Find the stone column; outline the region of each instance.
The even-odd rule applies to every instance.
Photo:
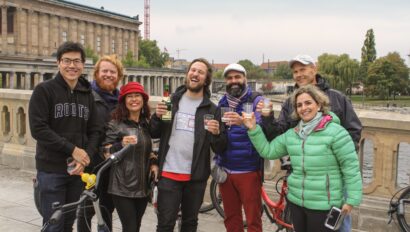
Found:
[[[30,74],[29,72],[25,72],[24,75],[24,88],[25,90],[29,90],[30,88],[30,81],[31,77],[30,79]]]
[[[122,58],[126,55],[122,52],[124,51],[123,44],[123,29],[119,28],[116,31],[116,54],[118,54],[120,58]]]
[[[61,35],[59,31],[59,17],[56,15],[50,15],[49,22],[50,27],[49,32],[49,55],[50,55],[55,52],[56,52],[57,47],[59,46],[59,38]]]
[[[93,45],[96,43],[96,39],[94,37],[95,33],[94,28],[94,23],[90,22],[87,22],[86,25],[86,45],[93,49],[95,53],[96,52],[97,52],[95,48],[97,46]]]
[[[17,17],[18,25],[17,23],[18,33],[17,53],[20,54],[27,54],[28,46],[28,26],[27,21],[28,15],[26,10],[21,8],[17,8]]]
[[[109,27],[105,25],[104,24],[102,31],[102,54],[109,54],[110,50],[108,49],[110,49],[109,32]]]
[[[69,30],[67,31],[68,35],[68,40],[71,41],[69,40],[76,42],[78,41],[78,23],[76,19],[69,18],[68,23],[69,21]]]
[[[139,40],[135,37],[135,33],[134,31],[130,31],[130,38],[129,49],[132,53],[134,57],[134,58],[138,57],[138,45],[137,40]]]
[[[2,21],[2,31],[1,29],[2,37],[2,52],[3,54],[7,54],[7,9],[8,7],[4,5],[1,7]]]

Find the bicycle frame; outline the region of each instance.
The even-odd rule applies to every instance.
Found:
[[[262,198],[265,203],[265,206],[271,214],[272,215],[268,215],[268,218],[272,221],[270,222],[275,223],[284,227],[285,228],[293,229],[293,225],[286,223],[281,217],[285,209],[286,203],[287,186],[287,182],[286,177],[282,177],[284,178],[284,180],[281,187],[281,191],[279,192],[278,192],[280,196],[278,201],[276,202],[275,202],[270,199],[263,186],[262,185],[261,194]]]
[[[86,188],[80,196],[79,200],[75,202],[69,203],[61,206],[58,202],[53,203],[54,212],[47,223],[43,227],[40,231],[44,231],[47,227],[49,223],[54,224],[58,222],[63,214],[68,211],[72,210],[72,208],[76,207],[88,199],[92,200],[93,207],[95,211],[95,215],[97,216],[97,232],[111,232],[103,219],[99,203],[98,197],[95,192],[99,185],[101,174],[113,164],[121,160],[123,155],[126,154],[131,145],[127,145],[119,151],[113,154],[107,159],[102,167],[98,171],[96,177],[87,173],[82,174],[82,180],[87,184]]]

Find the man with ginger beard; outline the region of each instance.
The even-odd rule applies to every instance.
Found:
[[[119,81],[123,78],[124,70],[122,63],[115,55],[104,56],[98,60],[95,66],[93,75],[95,80],[91,84],[92,92],[95,100],[97,113],[102,120],[104,120],[104,129],[111,118],[111,112],[114,110],[118,103],[119,90],[117,88]],[[100,185],[98,191],[102,215],[104,220],[111,231],[112,231],[112,214],[114,210],[114,206],[111,195],[107,192],[109,176],[109,172],[107,169],[101,177]],[[79,232],[90,231],[91,225],[91,220],[95,213],[90,200],[84,205],[88,206],[79,208],[77,215],[77,229]],[[99,153],[93,160],[90,166],[92,168],[94,167],[106,159],[106,154],[100,149]],[[104,135],[102,135],[100,141],[100,146],[104,139]],[[90,168],[85,171],[93,171]]]
[[[247,134],[247,130],[243,125],[242,113],[244,110],[244,103],[251,103],[255,111],[257,103],[263,98],[257,93],[252,91],[247,84],[246,71],[242,65],[234,63],[227,66],[223,73],[226,84],[226,94],[219,102],[219,107],[230,107],[233,111],[224,113],[223,117],[227,119],[226,127],[228,142],[226,150],[221,153],[217,153],[215,159],[217,164],[228,172],[226,182],[219,184],[225,215],[224,223],[227,231],[237,232],[244,231],[242,215],[242,206],[244,209],[248,228],[247,231],[251,232],[262,231],[261,210],[261,201],[262,171],[263,160],[259,155],[253,146]],[[261,116],[259,112],[255,112],[257,123],[261,124]]]

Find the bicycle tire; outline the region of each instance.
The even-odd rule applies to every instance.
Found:
[[[214,209],[215,208],[213,204],[214,203],[208,203],[210,204],[204,203],[200,206],[202,207],[199,209],[199,213],[205,213]]]
[[[218,185],[215,180],[213,180],[211,181],[210,190],[211,200],[213,205],[220,216],[223,218],[225,217],[224,211],[222,203],[222,199],[221,194],[220,194]]]
[[[404,232],[410,232],[410,210],[410,204],[408,204],[408,209],[404,208],[406,207],[406,203],[404,206],[403,204],[404,213],[403,215],[399,215],[399,214],[396,210],[396,216],[399,223],[399,225]],[[400,196],[398,200],[399,201],[403,199],[408,200],[410,200],[410,187],[408,187]],[[406,215],[406,211],[407,213],[407,218]]]

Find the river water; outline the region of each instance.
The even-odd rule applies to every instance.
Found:
[[[398,161],[398,168],[397,187],[401,188],[410,185],[410,144],[401,142],[399,145],[397,163]],[[373,143],[371,140],[365,140],[363,148],[364,157],[363,158],[363,170],[362,168],[363,176],[363,182],[365,185],[371,183],[373,178],[373,164],[374,160]]]

